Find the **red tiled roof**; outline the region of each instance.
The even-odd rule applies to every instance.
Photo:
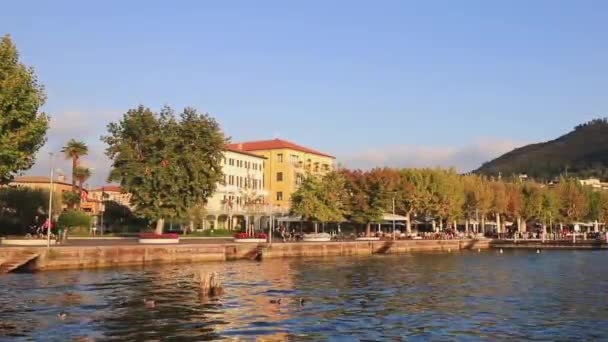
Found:
[[[121,193],[123,192],[122,188],[118,185],[107,185],[103,186],[93,190],[94,191],[112,192],[116,192]]]
[[[225,148],[228,152],[229,151],[242,154],[259,158],[265,159],[267,158],[253,153],[249,153],[249,152],[232,147],[234,145],[229,145]]]
[[[246,142],[231,144],[227,146],[231,149],[234,149],[242,151],[256,151],[261,150],[284,149],[291,149],[307,153],[333,158],[335,157],[294,143],[287,141],[279,139],[272,140],[267,140]]]

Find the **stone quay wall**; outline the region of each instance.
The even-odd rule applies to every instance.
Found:
[[[0,247],[0,260],[10,260],[22,254],[37,252],[39,256],[27,265],[26,269],[38,271],[49,270],[99,268],[125,266],[139,266],[155,264],[194,263],[213,262],[246,259],[282,258],[295,257],[357,256],[379,254],[392,254],[422,251],[453,251],[464,249],[490,248],[490,240],[404,240],[399,241],[371,241],[296,243],[261,243],[221,243],[158,245],[77,246],[52,247],[49,251],[44,247]]]

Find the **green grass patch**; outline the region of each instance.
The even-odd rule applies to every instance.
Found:
[[[217,229],[215,230],[207,230],[200,232],[189,232],[188,234],[184,235],[180,234],[180,236],[185,237],[230,237],[234,236],[235,233],[236,235],[236,231],[230,230]]]

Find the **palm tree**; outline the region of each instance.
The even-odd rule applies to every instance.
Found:
[[[76,139],[70,139],[61,151],[65,154],[66,159],[72,159],[72,190],[76,192],[76,176],[75,172],[79,164],[79,159],[80,157],[88,154],[88,146],[84,142],[75,140]]]
[[[80,191],[78,195],[82,196],[83,186],[84,183],[91,177],[92,173],[91,169],[87,168],[88,167],[77,166],[75,170],[74,171],[74,177],[78,182]]]

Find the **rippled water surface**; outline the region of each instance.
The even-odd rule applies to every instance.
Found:
[[[536,339],[541,340],[608,340],[608,251],[505,252],[486,251],[437,254],[426,253],[392,256],[310,259],[270,259],[259,262],[243,262],[77,271],[63,271],[32,274],[13,274],[0,276],[0,340],[173,340],[257,339],[282,340],[393,340],[403,338],[414,340]],[[198,294],[196,275],[202,271],[219,271],[224,279],[225,294],[216,299],[205,299]],[[143,298],[155,299],[156,308],[146,308]],[[56,315],[63,310],[69,314],[62,322]],[[283,298],[281,305],[271,304],[269,300]],[[300,307],[297,298],[306,298],[305,304]]]

